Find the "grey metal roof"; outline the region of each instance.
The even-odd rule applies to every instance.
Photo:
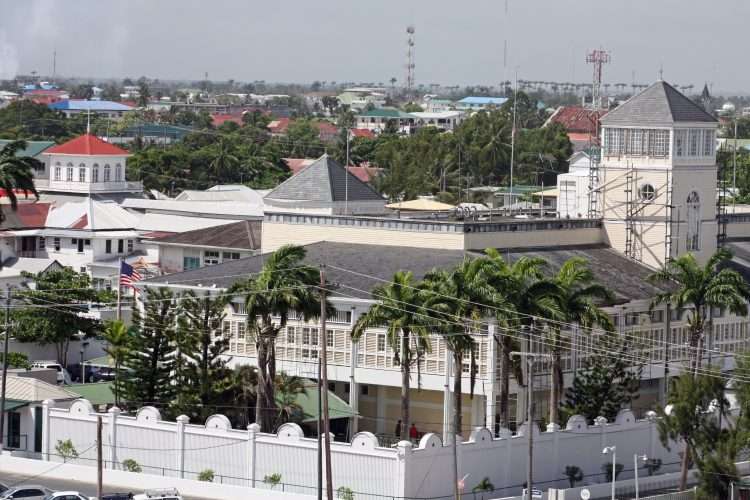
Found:
[[[466,256],[479,256],[479,252],[466,252],[459,250],[446,250],[328,242],[319,242],[305,246],[307,253],[305,262],[314,266],[326,264],[327,279],[339,285],[334,295],[370,299],[370,291],[376,286],[392,279],[395,272],[401,270],[412,271],[416,279],[420,279],[429,271],[436,268],[448,268],[458,263]],[[651,270],[605,246],[589,246],[591,247],[549,248],[506,251],[502,254],[513,261],[525,255],[545,258],[550,264],[550,272],[556,271],[565,260],[577,256],[587,259],[597,279],[615,291],[618,303],[633,300],[646,300],[652,298],[659,289],[645,281]],[[147,285],[164,284],[226,288],[260,270],[266,255],[258,255],[242,259],[151,279],[140,283]],[[336,266],[359,274],[339,270]]]
[[[348,201],[365,201],[374,200],[383,201],[383,197],[372,187],[368,184],[363,182],[328,155],[324,155],[316,161],[304,168],[271,191],[264,198],[269,199],[326,202],[332,202],[345,201],[347,194],[347,183],[346,178],[348,175]]]
[[[626,101],[618,107],[601,118],[601,123],[606,126],[611,125],[648,125],[671,124],[681,122],[702,122],[715,123],[716,119],[707,112],[699,105],[681,93],[666,82],[658,81]]]
[[[166,236],[152,240],[153,243],[179,244],[223,248],[254,250],[260,249],[262,221],[245,221],[244,221],[188,231]]]

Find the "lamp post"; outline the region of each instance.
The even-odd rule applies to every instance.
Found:
[[[635,500],[639,500],[639,492],[638,471],[638,467],[639,459],[645,461],[649,460],[646,454],[642,455],[634,454],[634,470],[635,492]]]
[[[616,446],[607,446],[602,450],[602,454],[607,454],[612,453],[612,471],[611,492],[611,500],[616,500],[615,495],[616,470]]]
[[[84,345],[82,345],[79,352],[80,352],[80,367],[81,383],[85,385],[85,373],[84,356],[85,350],[83,346]]]

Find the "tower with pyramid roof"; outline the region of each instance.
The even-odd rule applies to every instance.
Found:
[[[595,195],[601,196],[603,224],[609,245],[634,259],[655,268],[662,267],[667,260],[688,252],[693,253],[703,262],[716,250],[717,227],[716,214],[716,192],[717,170],[715,149],[717,122],[708,112],[665,82],[658,81],[602,118],[602,153],[599,188]]]

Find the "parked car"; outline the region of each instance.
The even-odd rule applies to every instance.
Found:
[[[104,494],[100,500],[133,500],[134,496],[133,493],[113,493],[109,494]]]
[[[96,500],[80,493],[75,491],[62,491],[58,492],[55,492],[48,495],[43,500]]]
[[[5,500],[13,500],[17,499],[32,500],[44,500],[52,491],[44,486],[36,485],[23,485],[19,486],[13,487],[2,492],[0,499]]]
[[[113,381],[115,378],[114,369],[105,367],[92,366],[88,365],[84,365],[85,378],[85,383],[91,383],[105,381]],[[77,383],[84,382],[81,379],[81,364],[69,364],[67,370],[71,375],[73,381]]]
[[[40,368],[53,369],[57,371],[57,381],[58,385],[68,385],[72,383],[72,380],[69,373],[63,366],[58,363],[54,361],[32,361],[32,367],[36,368]]]
[[[0,494],[1,494],[7,490],[10,488],[6,485],[2,483],[0,483]]]
[[[167,489],[157,489],[147,490],[143,492],[145,493],[134,495],[132,500],[183,500],[179,493],[177,489],[173,488],[169,488]]]

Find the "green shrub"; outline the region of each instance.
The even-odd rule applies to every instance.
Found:
[[[127,459],[122,462],[123,471],[124,470],[128,472],[134,472],[138,473],[142,472],[142,468],[141,467],[135,460],[131,459]]]
[[[205,469],[198,474],[198,479],[199,481],[208,482],[213,482],[215,475],[214,471],[211,469]]]

